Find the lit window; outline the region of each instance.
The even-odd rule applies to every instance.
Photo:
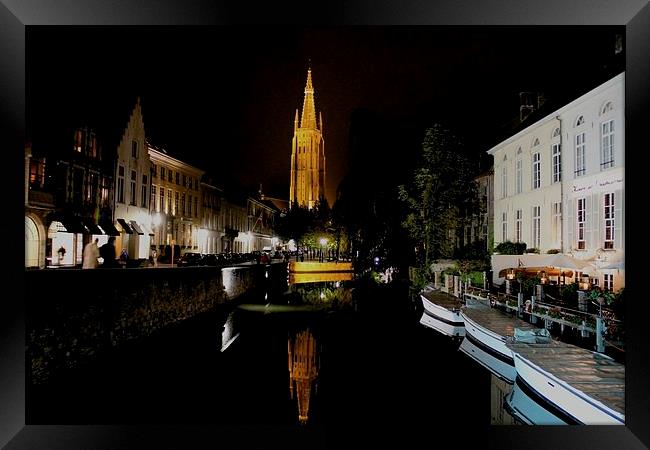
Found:
[[[603,285],[604,290],[611,291],[613,291],[613,285],[614,287],[613,278],[613,274],[604,274]]]

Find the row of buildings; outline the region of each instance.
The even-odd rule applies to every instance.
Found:
[[[111,236],[115,236],[117,255],[124,249],[132,260],[147,259],[154,247],[163,255],[174,246],[181,252],[219,253],[226,252],[245,253],[276,245],[278,241],[273,232],[276,217],[283,205],[276,204],[263,196],[230,195],[214,184],[206,171],[171,156],[166,150],[152,145],[146,137],[141,105],[138,98],[116,148],[104,151],[93,129],[77,128],[63,148],[56,151],[33,148],[29,142],[25,148],[25,267],[42,268],[46,266],[71,266],[81,264],[84,245],[97,237],[101,246]]]
[[[572,269],[576,277],[589,276],[589,283],[614,292],[624,287],[625,216],[624,161],[625,150],[624,72],[565,105],[552,111],[521,129],[493,147],[487,153],[494,157],[491,206],[494,245],[504,242],[525,242],[527,247],[539,250],[539,254],[508,258],[492,256],[495,279],[503,268],[509,267],[542,265],[546,254],[562,254],[567,269]]]

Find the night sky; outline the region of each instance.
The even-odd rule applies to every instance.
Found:
[[[332,205],[337,187],[348,169],[348,145],[351,113],[362,108],[383,118],[376,132],[392,136],[387,142],[400,142],[404,122],[412,122],[415,134],[404,138],[404,148],[380,148],[387,165],[392,160],[416,153],[425,126],[441,120],[456,128],[479,155],[495,144],[499,132],[519,114],[519,91],[542,91],[549,101],[570,101],[620,72],[613,60],[616,34],[624,34],[624,27],[373,27],[302,28],[276,26],[180,27],[27,27],[27,131],[36,151],[62,145],[55,137],[65,135],[70,127],[88,124],[96,129],[105,150],[114,148],[137,96],[141,96],[147,138],[155,145],[167,149],[169,154],[210,172],[218,186],[256,190],[261,182],[266,195],[288,199],[291,144],[295,108],[301,108],[307,68],[311,59],[317,110],[322,111],[327,165],[327,197]],[[391,122],[403,124],[392,129]]]

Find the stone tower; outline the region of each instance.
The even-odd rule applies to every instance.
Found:
[[[290,193],[290,208],[294,203],[311,210],[316,203],[323,200],[325,195],[325,161],[323,131],[322,115],[319,113],[317,124],[314,96],[314,89],[312,84],[311,67],[307,73],[307,79],[305,88],[302,115],[299,122],[298,108],[296,112],[294,122],[294,136],[292,142]]]

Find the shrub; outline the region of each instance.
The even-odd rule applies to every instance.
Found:
[[[560,250],[558,249],[549,249],[547,252],[547,254],[559,254],[560,252]]]
[[[525,253],[534,253],[539,254],[540,252],[540,250],[536,248],[529,248],[525,250]]]
[[[504,241],[506,242],[502,242],[495,247],[495,252],[506,255],[519,255],[523,254],[526,249],[526,243],[515,243],[508,241]]]

